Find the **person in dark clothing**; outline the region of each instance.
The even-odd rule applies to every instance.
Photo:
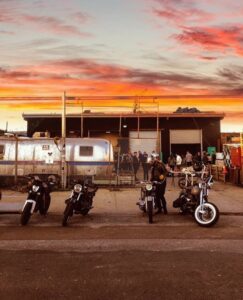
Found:
[[[176,164],[176,159],[174,154],[172,152],[168,158],[168,164],[171,170],[174,171]]]
[[[197,152],[195,156],[194,157],[193,161],[195,162],[193,163],[197,162],[201,162],[202,161],[201,152]]]
[[[142,165],[142,161],[143,155],[141,151],[138,151],[139,167],[141,163]]]
[[[165,194],[166,184],[166,178],[167,172],[164,163],[157,158],[153,161],[152,165],[151,174],[151,181],[157,181],[158,183],[156,186],[156,200],[155,198],[156,205],[158,209],[156,213],[161,213],[163,207],[164,214],[167,214],[168,213],[167,208],[167,206],[164,194]]]
[[[216,161],[216,156],[215,152],[212,152],[211,157],[211,162],[214,166]]]
[[[148,155],[144,150],[144,152],[141,158],[141,160],[144,176],[144,180],[148,180],[148,174],[149,166],[148,159]]]
[[[209,164],[208,163],[208,154],[205,150],[203,153],[202,161],[204,164],[205,165]]]
[[[137,152],[134,152],[133,157],[132,155],[132,159],[133,169],[136,182],[137,180],[137,172],[139,168],[139,160],[137,156]]]

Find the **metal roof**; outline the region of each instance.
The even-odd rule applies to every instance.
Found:
[[[126,113],[104,113],[91,112],[87,113],[83,113],[82,115],[86,118],[117,118],[124,117],[128,118],[137,117],[147,118],[151,117],[168,118],[216,118],[223,119],[225,115],[224,113],[211,112],[207,112],[185,113],[164,113],[148,112]],[[50,114],[24,114],[22,115],[25,121],[26,120],[40,118],[60,118],[63,116],[60,114],[52,113]],[[81,113],[79,114],[67,114],[66,117],[69,118],[79,118],[81,117]]]

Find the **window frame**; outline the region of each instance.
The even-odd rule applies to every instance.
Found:
[[[79,146],[79,156],[82,157],[92,157],[94,153],[94,146]],[[81,152],[82,150],[87,151],[87,153],[83,153]]]

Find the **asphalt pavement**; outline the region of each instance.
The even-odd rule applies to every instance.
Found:
[[[232,185],[216,182],[210,192],[209,199],[218,206],[221,214],[218,223],[210,228],[203,228],[197,225],[190,215],[183,216],[171,205],[179,193],[179,187],[168,178],[166,195],[169,215],[156,215],[153,224],[148,224],[147,216],[140,211],[136,205],[139,197],[139,187],[116,190],[107,188],[99,188],[94,200],[94,207],[88,216],[75,215],[71,220],[68,227],[61,227],[62,214],[64,209],[64,201],[71,191],[56,191],[52,193],[52,201],[48,215],[44,217],[34,213],[27,226],[19,226],[20,213],[26,195],[15,191],[3,190],[3,197],[0,204],[0,277],[0,299],[144,299],[218,299],[243,299],[243,189]]]

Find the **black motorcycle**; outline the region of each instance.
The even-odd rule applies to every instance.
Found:
[[[217,207],[212,203],[208,202],[208,196],[209,190],[212,185],[212,176],[208,176],[210,177],[196,185],[187,187],[181,191],[178,199],[173,202],[173,207],[178,208],[182,214],[189,214],[193,215],[196,222],[201,226],[205,227],[209,227],[213,225],[218,222],[219,216],[219,211]]]
[[[75,184],[71,193],[70,197],[66,200],[65,201],[66,207],[64,211],[64,214],[62,222],[62,226],[67,226],[68,219],[74,215],[72,214],[79,214],[83,215],[83,216],[88,214],[89,210],[93,208],[92,203],[93,205],[93,199],[98,189],[96,185],[83,182],[82,182]]]
[[[156,189],[158,185],[162,183],[162,182],[153,181],[151,182],[143,182],[142,181],[143,185],[141,188],[141,192],[139,202],[137,202],[137,204],[142,211],[148,214],[149,223],[153,223],[153,214],[156,209],[157,209],[156,204]],[[162,204],[161,205],[163,208]]]
[[[48,211],[50,205],[51,199],[50,193],[51,193],[53,185],[55,184],[51,179],[46,182],[42,181],[38,176],[35,176],[29,181],[28,186],[29,188],[27,198],[25,202],[22,210],[21,217],[20,221],[21,225],[26,225],[28,222],[31,216],[34,212],[38,212],[38,210],[41,215],[46,215]]]

